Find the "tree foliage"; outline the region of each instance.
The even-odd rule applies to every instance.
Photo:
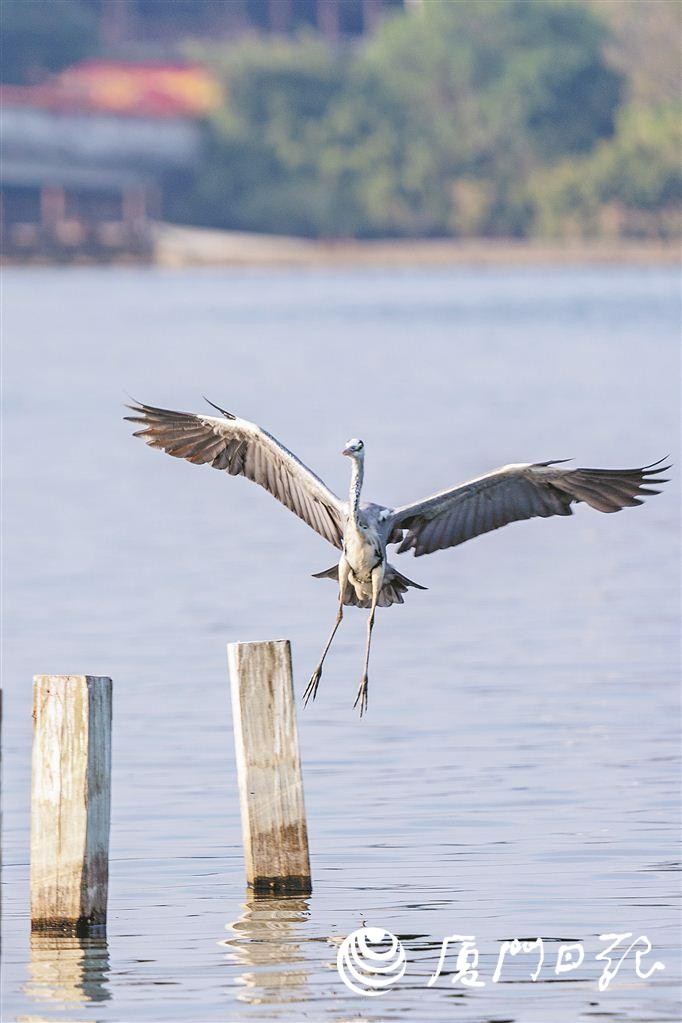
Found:
[[[613,139],[602,143],[589,155],[577,161],[565,160],[550,168],[539,171],[532,182],[536,213],[535,228],[538,234],[553,237],[572,235],[587,237],[614,235],[677,237],[680,231],[680,205],[682,201],[682,167],[679,159],[682,148],[682,130],[678,108],[666,105],[652,111],[629,105],[621,112],[617,132]]]
[[[530,235],[613,231],[661,233],[655,213],[675,203],[675,106],[637,107],[625,100],[632,92],[622,70],[607,57],[615,40],[596,8],[579,0],[457,0],[431,0],[415,12],[388,16],[375,34],[353,50],[331,50],[318,37],[249,41],[225,52],[207,55],[225,84],[227,102],[210,124],[207,157],[193,191],[174,212],[178,218],[216,226],[321,236]],[[627,215],[628,210],[648,211],[650,219]]]

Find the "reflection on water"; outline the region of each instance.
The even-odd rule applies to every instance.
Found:
[[[239,1000],[253,1004],[289,1002],[298,1001],[308,980],[308,968],[291,966],[305,961],[302,946],[305,927],[309,914],[309,899],[300,897],[258,897],[249,893],[241,915],[234,923],[226,925],[226,929],[233,932],[235,936],[223,940],[219,943],[228,949],[226,957],[230,963],[246,969],[238,975],[237,981],[246,987],[238,996]]]
[[[29,979],[25,986],[25,992],[28,996],[41,1002],[78,1003],[107,1001],[110,997],[107,983],[110,966],[106,937],[80,937],[32,933],[30,946]]]

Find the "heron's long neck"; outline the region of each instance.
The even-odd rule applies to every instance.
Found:
[[[352,469],[349,498],[350,517],[354,524],[357,525],[361,490],[364,476],[364,466],[363,459],[359,458],[353,458],[352,463]]]

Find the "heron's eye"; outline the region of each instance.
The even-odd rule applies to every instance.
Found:
[[[364,447],[364,445],[362,441],[359,441],[357,445],[357,449],[360,450]]]

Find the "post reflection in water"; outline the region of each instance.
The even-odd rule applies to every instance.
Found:
[[[308,980],[308,969],[297,965],[306,961],[301,946],[309,913],[309,899],[298,896],[270,897],[249,893],[239,920],[225,926],[234,935],[219,942],[227,949],[227,961],[247,969],[239,975],[237,982],[245,986],[236,997],[240,1000],[254,1004],[294,1002],[300,999],[302,991]]]
[[[25,986],[25,993],[32,999],[47,1002],[73,1003],[102,1002],[111,998],[107,985],[110,964],[106,937],[85,937],[31,933],[29,979]]]

